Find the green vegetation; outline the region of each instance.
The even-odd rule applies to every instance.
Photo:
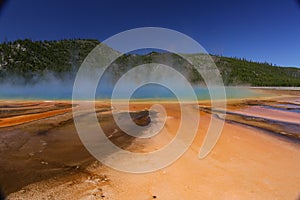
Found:
[[[100,41],[94,40],[84,40],[78,39],[55,41],[33,41],[27,39],[8,42],[0,44],[0,83],[23,84],[35,84],[42,80],[50,79],[49,75],[62,80],[69,79],[73,79],[80,65],[88,54]],[[212,56],[222,76],[225,85],[238,85],[261,86],[300,86],[300,68],[274,66],[268,63],[260,63],[248,61],[244,59],[231,58],[218,56]],[[154,62],[168,65],[174,67],[185,75],[192,82],[196,83],[202,81],[201,77],[191,65],[180,57],[174,54],[153,52],[146,55],[123,55],[112,65],[110,70],[114,75],[115,79],[119,77],[125,72],[133,67],[141,64]],[[189,55],[196,59],[198,55]]]
[[[27,39],[23,40],[17,40],[17,41],[0,44],[0,83],[7,82],[19,84],[36,84],[39,80],[48,78],[49,74],[61,79],[72,77],[84,59],[88,54],[99,42],[96,40],[72,40],[50,41],[38,41],[34,42],[30,40]]]
[[[223,80],[226,85],[240,85],[263,86],[300,86],[300,69],[292,67],[282,67],[274,66],[268,63],[260,63],[248,61],[244,59],[240,59],[223,57],[214,57],[215,62],[219,69],[222,76]]]

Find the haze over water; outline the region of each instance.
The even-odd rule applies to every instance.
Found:
[[[4,85],[0,86],[0,99],[39,99],[43,100],[47,99],[52,100],[68,100],[72,99],[72,92],[73,86],[70,84],[55,84],[51,83],[50,85],[44,84],[40,84],[32,86],[31,85],[25,86],[18,86]],[[155,84],[147,84],[137,89],[133,94],[131,98],[134,99],[177,99],[174,93],[168,89],[162,86]],[[239,98],[245,98],[250,97],[261,96],[262,94],[256,92],[248,88],[244,87],[226,87],[226,98],[230,99]],[[113,87],[109,85],[105,86],[98,87],[96,94],[96,99],[110,99],[112,95]],[[206,87],[200,86],[193,86],[194,91],[198,98],[198,100],[206,100],[210,99],[209,91]],[[126,93],[126,88],[120,93],[114,96],[119,99],[123,99]],[[182,96],[187,99],[189,98],[185,92],[184,87],[180,91]],[[218,89],[214,90],[216,93]]]

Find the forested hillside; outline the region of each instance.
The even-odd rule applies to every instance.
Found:
[[[100,41],[94,40],[84,40],[78,39],[54,41],[32,41],[27,39],[25,40],[19,40],[12,42],[7,42],[0,44],[0,83],[21,84],[37,84],[41,80],[47,80],[50,75],[62,80],[66,79],[71,80],[74,78],[78,68],[88,54]],[[251,62],[244,59],[231,58],[218,56],[212,56],[222,76],[225,85],[271,86],[300,86],[300,68],[282,67],[274,66],[267,63],[263,63]],[[112,67],[112,71],[118,77],[127,70],[135,66],[145,63],[157,62],[165,64],[172,65],[177,69],[184,73],[193,83],[201,82],[201,76],[185,61],[176,55],[168,53],[157,53],[153,52],[146,55],[124,55],[117,60]]]
[[[248,61],[244,59],[240,59],[224,57],[217,57],[213,56],[216,64],[221,72],[223,80],[226,85],[239,85],[264,86],[300,86],[300,68],[290,67],[284,67],[274,66],[268,63],[260,63]]]
[[[17,41],[0,44],[0,83],[7,82],[18,84],[33,84],[37,83],[42,79],[47,79],[50,74],[61,79],[68,79],[74,77],[74,74],[84,59],[88,54],[99,42],[96,40],[72,40],[50,41],[39,41],[33,42],[27,39],[25,40],[17,40]]]

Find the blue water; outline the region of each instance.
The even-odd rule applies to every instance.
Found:
[[[49,85],[45,84],[40,85],[30,86],[6,86],[4,85],[0,86],[0,99],[32,99],[65,100],[72,99],[73,84],[53,84]],[[135,91],[131,97],[133,99],[176,99],[176,95],[168,89],[162,86],[154,84],[149,84],[139,88]],[[261,94],[257,93],[253,90],[247,88],[231,87],[226,87],[226,95],[228,99],[239,98],[244,98],[248,97],[261,96]],[[97,91],[95,95],[97,99],[107,99],[111,98],[113,86],[107,86],[105,87],[98,87]],[[206,100],[210,99],[209,92],[207,88],[199,86],[194,86],[193,88],[199,100]],[[116,98],[122,99],[126,96],[127,92],[125,88],[121,93],[116,95]],[[185,98],[190,98],[183,87],[180,91],[180,95]],[[218,94],[218,89],[213,91]]]
[[[132,98],[137,99],[143,98],[148,99],[154,98],[155,99],[175,99],[176,97],[174,93],[168,89],[164,87],[160,86],[148,85],[146,87],[142,87],[137,90],[133,95]],[[230,99],[241,98],[258,96],[262,95],[254,91],[248,88],[228,87],[225,88],[226,93],[226,97]],[[207,100],[211,98],[210,95],[209,91],[207,88],[198,86],[194,86],[193,88],[197,96],[198,100]],[[212,90],[216,95],[217,99],[221,99],[223,98],[222,93],[220,89],[214,89]],[[180,89],[180,94],[184,99],[188,99],[189,97],[188,93],[183,88],[181,91]]]
[[[299,106],[292,104],[277,104],[277,106],[264,106],[265,108],[277,110],[285,111],[289,112],[300,113],[300,106]]]

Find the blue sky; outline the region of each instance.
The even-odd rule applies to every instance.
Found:
[[[267,61],[280,66],[295,66],[300,67],[300,5],[295,0],[219,0],[177,1],[161,0],[119,1],[113,0],[105,1],[87,0],[83,1],[75,0],[9,0],[0,12],[0,42],[26,38],[34,40],[54,40],[68,38],[95,38],[102,41],[113,35],[125,30],[139,27],[152,26],[170,28],[181,32],[195,39],[210,53],[238,57],[261,62]]]

